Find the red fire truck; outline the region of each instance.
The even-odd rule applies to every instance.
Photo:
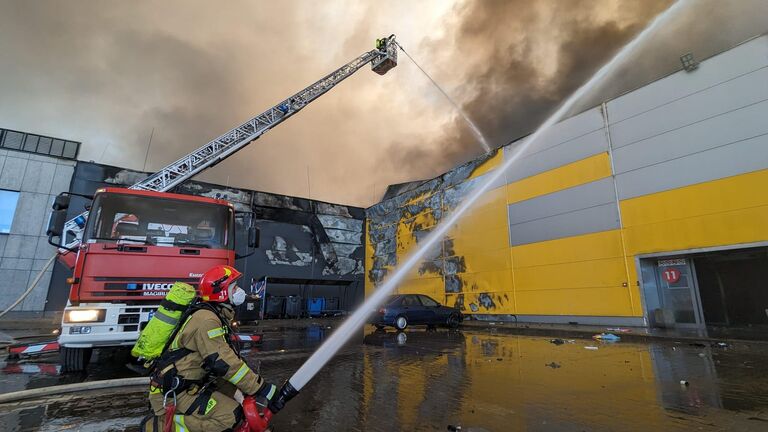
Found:
[[[118,188],[97,189],[76,255],[69,251],[61,257],[73,264],[73,276],[67,280],[71,285],[68,303],[64,313],[59,340],[64,370],[79,370],[87,365],[93,347],[132,345],[156,309],[159,302],[175,281],[183,281],[195,285],[204,271],[217,264],[235,265],[235,217],[233,205],[223,200],[195,196]],[[249,231],[249,248],[255,247],[257,240],[255,227]],[[64,206],[65,200],[59,200],[60,211]]]

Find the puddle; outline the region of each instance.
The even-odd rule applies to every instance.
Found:
[[[550,343],[551,338],[492,334],[481,329],[459,332],[414,330],[404,333],[369,331],[362,339],[348,345],[275,419],[276,430],[329,431],[446,431],[448,426],[462,425],[462,431],[659,430],[723,430],[764,431],[768,422],[768,376],[760,372],[768,359],[768,346],[759,344],[718,347],[665,343],[644,344],[626,343],[603,344],[588,340],[560,345]],[[49,431],[60,430],[103,431],[134,431],[147,406],[143,394],[97,394],[0,407],[0,429],[4,431]],[[264,344],[245,355],[251,361],[263,359],[261,370],[268,379],[279,383],[295,371],[330,330],[321,328],[268,334]],[[117,358],[94,368],[85,376],[62,376],[35,374],[7,374],[0,376],[3,391],[83,380],[132,375]],[[587,345],[598,346],[598,350],[584,350]]]

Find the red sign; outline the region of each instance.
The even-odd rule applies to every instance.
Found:
[[[662,271],[662,276],[664,280],[668,283],[674,283],[678,282],[681,276],[681,272],[678,270],[674,268],[670,268]]]

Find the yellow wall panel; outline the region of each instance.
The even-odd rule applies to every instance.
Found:
[[[509,243],[508,226],[497,228],[484,230],[479,226],[474,228],[460,231],[449,234],[449,238],[453,241],[454,248],[458,254],[465,253],[470,253],[477,250],[498,250],[502,249],[508,252],[509,248]]]
[[[477,250],[470,252],[466,252],[456,255],[463,257],[466,268],[465,272],[470,273],[483,272],[504,269],[511,269],[511,261],[507,249],[500,249],[496,250]],[[462,250],[460,247],[456,249]]]
[[[517,314],[513,291],[505,291],[503,292],[481,293],[463,293],[464,313],[511,314]],[[445,305],[451,306],[455,306],[459,294],[446,294]],[[491,302],[490,307],[485,306],[489,305],[488,298]]]
[[[578,161],[567,164],[561,167],[538,174],[512,183],[506,186],[507,203],[513,203],[583,184],[610,176],[612,172],[607,151]]]
[[[439,301],[444,298],[444,283],[442,277],[428,277],[430,278],[410,279],[405,280],[399,284],[396,290],[398,294],[424,294],[434,298]]]
[[[630,298],[627,288],[618,287],[581,289],[517,291],[515,295],[519,314],[548,315],[628,316],[633,316]]]
[[[625,227],[657,223],[674,220],[725,212],[738,209],[743,209],[768,205],[768,169],[712,181],[648,195],[621,201],[622,220]]]
[[[463,283],[463,292],[467,293],[476,292],[474,293],[493,292],[512,291],[512,276],[509,270],[504,269],[473,273],[461,273],[458,275],[461,279]]]
[[[495,154],[475,169],[470,176],[469,179],[475,178],[487,173],[495,168],[500,165],[503,161],[503,149],[497,149]]]
[[[626,282],[625,264],[623,258],[603,259],[531,267],[515,268],[515,281],[517,290],[575,289],[619,286]]]
[[[476,209],[465,215],[463,219],[455,224],[450,233],[455,233],[459,235],[463,233],[469,233],[476,235],[486,229],[495,229],[506,228],[508,224],[507,207],[501,202],[502,205],[491,207],[486,207],[482,209]]]
[[[541,265],[609,258],[622,257],[621,236],[619,230],[613,230],[535,243],[512,247],[511,252],[514,267],[527,267]]]
[[[758,207],[677,220],[632,227],[625,229],[628,253],[633,254],[640,254],[680,250],[746,243],[768,240],[768,206]]]

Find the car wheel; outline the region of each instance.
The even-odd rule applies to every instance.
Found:
[[[396,328],[401,331],[406,329],[408,322],[406,317],[401,315],[396,318],[394,323]]]
[[[458,327],[460,323],[459,317],[455,314],[451,314],[448,318],[446,323],[449,328],[454,329]]]

